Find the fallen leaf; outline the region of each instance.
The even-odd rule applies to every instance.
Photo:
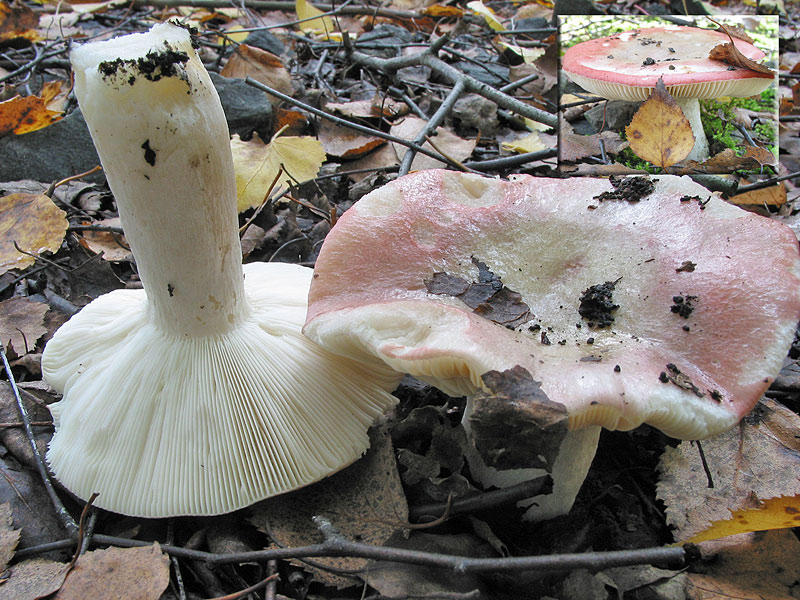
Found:
[[[335,111],[345,116],[359,118],[379,118],[392,119],[403,116],[408,113],[409,109],[405,102],[400,102],[388,97],[381,97],[377,96],[371,100],[365,100],[336,103],[330,102],[326,104],[327,111]]]
[[[782,182],[778,184],[764,188],[747,192],[730,197],[728,201],[739,206],[755,205],[764,206],[781,206],[785,204],[787,200],[786,186]]]
[[[545,145],[542,141],[538,133],[533,132],[512,142],[502,142],[501,145],[502,149],[510,152],[523,153],[531,152],[546,149]]]
[[[535,61],[545,54],[545,48],[538,48],[524,47],[503,41],[500,41],[498,45],[518,55],[525,63],[533,65]]]
[[[4,572],[10,560],[13,558],[20,536],[20,531],[13,529],[11,505],[4,503],[0,505],[0,573]]]
[[[481,0],[474,0],[467,3],[465,7],[477,15],[482,16],[491,29],[498,32],[506,30],[505,26],[497,19],[493,10],[485,6]]]
[[[372,135],[362,133],[326,120],[321,121],[317,136],[323,148],[327,155],[341,158],[352,159],[359,158],[387,142],[383,139]]]
[[[41,302],[36,302],[23,297],[13,297],[0,302],[0,343],[7,352],[12,348],[18,357],[35,350],[37,340],[47,331],[44,325],[44,317],[48,309],[48,305]]]
[[[734,170],[741,169],[759,170],[763,166],[773,166],[778,164],[773,153],[766,149],[753,146],[747,146],[744,153],[741,157],[733,149],[728,148],[701,163],[693,161],[689,161],[684,165],[688,168],[691,168],[699,172],[722,172],[729,173]]]
[[[0,600],[37,600],[41,598],[48,598],[62,586],[68,570],[67,564],[39,558],[35,558],[15,564],[9,567],[8,578],[0,586]]]
[[[44,195],[17,193],[0,198],[0,275],[11,269],[24,269],[34,264],[36,258],[20,252],[15,248],[14,243],[27,252],[38,255],[43,252],[56,252],[60,247],[68,226],[65,212],[56,206],[51,199]]]
[[[88,598],[124,598],[128,600],[158,600],[169,583],[169,557],[162,552],[158,543],[152,545],[134,548],[119,548],[115,547],[87,552],[80,557],[68,575],[61,588],[55,596],[53,600],[84,600]]]
[[[270,186],[283,168],[284,172],[276,184],[273,193],[297,183],[313,179],[317,174],[326,157],[322,144],[313,137],[277,136],[266,146],[255,133],[252,141],[242,142],[237,134],[232,137],[231,142],[237,186],[238,206],[239,212],[259,206],[264,200]]]
[[[666,505],[667,522],[675,528],[676,539],[684,540],[706,529],[710,522],[729,518],[729,511],[754,507],[753,499],[800,495],[800,480],[797,476],[797,466],[800,462],[800,439],[796,436],[800,427],[800,417],[779,403],[764,397],[750,414],[738,426],[727,432],[701,442],[714,487],[710,487],[696,443],[684,441],[678,447],[666,449],[659,463],[660,480],[657,486],[657,495]]]
[[[559,138],[559,162],[574,162],[590,156],[597,156],[601,155],[600,144],[601,140],[607,154],[617,154],[629,145],[628,141],[622,140],[618,133],[610,131],[604,131],[598,134],[588,135],[582,135],[576,134],[570,124],[562,119]]]
[[[337,30],[333,20],[328,16],[305,0],[296,0],[295,4],[295,8],[298,20],[304,21],[299,24],[303,31],[309,31],[328,36]]]
[[[391,441],[387,430],[380,426],[370,429],[370,448],[364,457],[342,471],[305,488],[262,501],[251,508],[250,522],[282,545],[299,546],[320,542],[321,535],[312,520],[312,516],[321,515],[330,520],[334,526],[346,539],[381,545],[401,528],[398,523],[407,523],[408,509],[397,469]],[[363,568],[368,561],[360,558],[318,558],[314,560],[325,566],[351,570]],[[326,584],[342,586],[352,585],[354,580],[312,567],[316,579]],[[308,568],[307,564],[291,561]]]
[[[44,128],[61,118],[61,112],[49,110],[45,99],[38,96],[16,96],[8,100],[0,103],[0,137],[11,134],[21,135]]]
[[[430,136],[438,151],[457,161],[466,160],[472,153],[476,144],[476,140],[467,140],[456,135],[448,129],[440,127],[436,131],[435,135]],[[410,116],[405,118],[402,122],[392,126],[390,131],[393,136],[413,141],[428,122],[418,117]],[[438,168],[444,166],[442,162],[428,156],[417,154],[412,163],[411,170],[418,170]],[[399,161],[404,156],[407,148],[393,142],[392,145]],[[435,150],[427,140],[422,146],[429,150]]]
[[[758,507],[732,511],[729,519],[712,522],[711,526],[687,539],[684,543],[697,543],[743,533],[779,529],[785,529],[800,527],[800,495],[784,496],[761,500]]]
[[[668,93],[660,77],[653,92],[634,115],[625,132],[631,148],[639,157],[663,168],[674,165],[688,156],[695,144],[695,139],[689,122],[675,100]]]
[[[265,50],[245,44],[240,44],[237,49],[219,73],[225,77],[245,79],[249,77],[284,94],[291,96],[294,92],[290,75],[279,57]],[[277,106],[280,102],[275,98],[268,95],[273,107]]]
[[[718,60],[737,67],[761,73],[767,74],[773,78],[775,74],[771,69],[752,60],[743,55],[733,43],[725,43],[715,46],[709,53],[709,58],[713,60]]]
[[[111,262],[129,260],[132,258],[132,253],[123,234],[105,231],[82,231],[80,243],[96,254],[102,253],[103,259]],[[96,225],[115,227],[121,227],[121,221],[118,216],[113,218],[105,219],[92,223]]]
[[[9,3],[4,0],[0,1],[0,42],[22,38],[32,41],[38,41],[39,37],[34,30],[39,24],[39,19],[32,9],[26,5],[20,2],[15,2]]]

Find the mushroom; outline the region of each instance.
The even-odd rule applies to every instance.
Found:
[[[686,160],[703,161],[709,154],[708,142],[701,123],[699,99],[713,99],[725,96],[744,97],[758,94],[775,82],[774,74],[738,67],[708,57],[711,50],[721,44],[729,43],[729,37],[721,31],[688,27],[673,28],[648,28],[624,32],[575,44],[565,51],[562,61],[562,69],[568,77],[587,91],[612,100],[641,101],[649,97],[660,78],[689,121],[695,138],[695,145]],[[752,44],[741,39],[734,38],[735,47],[748,59],[755,61],[764,57],[764,53]]]
[[[368,194],[345,213],[328,235],[314,269],[305,334],[333,352],[363,361],[376,356],[398,371],[407,372],[453,395],[469,395],[463,422],[472,443],[467,456],[473,478],[484,485],[500,487],[550,471],[554,480],[554,494],[537,498],[525,517],[542,520],[568,512],[590,465],[601,429],[630,430],[646,422],[677,438],[700,440],[733,427],[754,405],[780,369],[800,317],[800,255],[795,234],[781,224],[730,205],[686,177],[599,179],[552,179],[518,175],[504,181],[434,169],[407,175]]]
[[[302,335],[312,269],[291,264],[241,264],[235,181],[226,120],[218,97],[185,29],[162,23],[146,33],[83,45],[71,52],[76,93],[115,197],[126,236],[134,254],[144,290],[117,290],[95,299],[59,329],[45,349],[42,360],[44,378],[64,396],[50,407],[56,428],[46,458],[59,482],[83,500],[98,492],[96,505],[115,512],[146,517],[219,514],[315,482],[357,460],[368,446],[367,428],[396,401],[389,393],[399,376],[378,361],[358,362],[328,353]]]

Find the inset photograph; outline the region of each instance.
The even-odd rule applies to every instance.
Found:
[[[775,174],[778,165],[777,106],[778,17],[771,16],[729,16],[710,18],[569,15],[560,17],[561,70],[560,75],[560,122],[559,169],[575,175],[608,175],[634,172],[707,173],[747,172],[763,175]]]

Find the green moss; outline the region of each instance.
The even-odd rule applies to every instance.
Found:
[[[732,98],[725,102],[713,100],[701,100],[701,118],[709,143],[712,155],[717,153],[727,148],[731,148],[739,155],[743,155],[746,150],[734,121],[734,108],[742,108],[759,112],[770,112],[774,111],[775,90],[771,86],[757,97],[741,98]],[[758,141],[766,143],[775,141],[775,128],[773,122],[763,122],[755,125],[752,134]]]
[[[647,161],[639,158],[628,146],[616,155],[616,161],[629,168],[643,170],[651,174],[659,174],[662,170]]]

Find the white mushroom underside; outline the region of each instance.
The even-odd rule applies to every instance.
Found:
[[[61,401],[51,406],[56,428],[47,457],[51,469],[67,488],[83,499],[99,491],[96,505],[127,514],[154,517],[185,514],[214,514],[231,511],[267,497],[313,483],[357,460],[368,446],[367,427],[396,401],[387,391],[395,387],[398,375],[385,367],[335,357],[300,334],[312,270],[294,265],[272,263],[245,265],[245,288],[252,310],[245,322],[224,335],[201,337],[169,336],[148,323],[145,293],[138,290],[119,290],[96,299],[61,328],[47,347],[42,366],[47,381],[65,394]]]

